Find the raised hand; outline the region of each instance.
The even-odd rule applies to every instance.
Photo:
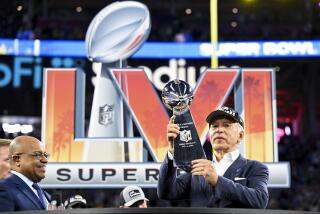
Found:
[[[169,144],[169,148],[168,149],[171,154],[173,154],[173,144],[174,140],[177,136],[179,133],[179,131],[180,129],[178,125],[174,123],[175,117],[176,116],[172,116],[170,119],[169,124],[167,126],[167,140]]]

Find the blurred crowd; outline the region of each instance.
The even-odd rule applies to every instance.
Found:
[[[315,1],[303,1],[293,0],[289,2],[280,2],[275,0],[264,2],[257,2],[247,3],[227,0],[218,3],[218,35],[220,41],[229,40],[306,40],[319,38],[320,30],[318,25],[320,5]],[[62,5],[59,0],[55,4],[50,1],[27,0],[23,1],[7,1],[4,5],[0,6],[2,10],[0,14],[0,38],[10,38],[33,39],[83,40],[89,24],[95,15],[104,7],[114,1],[97,1],[97,3],[89,5],[83,2],[78,3],[70,2]],[[151,15],[152,29],[149,40],[152,41],[174,41],[179,42],[202,41],[210,41],[210,19],[209,2],[201,1],[196,5],[190,1],[171,1],[160,6],[157,2],[143,1],[149,8]]]
[[[298,136],[286,136],[278,143],[279,161],[289,161],[291,168],[291,189],[270,189],[270,197],[269,208],[276,209],[305,210],[303,211],[320,211],[320,186],[317,177],[320,173],[320,141],[315,137],[310,137],[303,139]]]

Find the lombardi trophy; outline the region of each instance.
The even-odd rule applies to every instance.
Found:
[[[115,2],[109,5],[100,11],[91,22],[87,31],[85,41],[87,57],[93,62],[102,63],[101,71],[97,75],[89,125],[88,135],[89,139],[95,139],[95,142],[86,142],[83,161],[115,161],[119,162],[128,161],[141,161],[143,158],[134,159],[130,159],[131,152],[136,152],[133,148],[130,152],[130,142],[123,139],[133,137],[133,132],[131,116],[126,106],[120,93],[114,85],[118,83],[113,80],[112,75],[111,68],[123,68],[126,64],[126,59],[132,55],[139,49],[149,36],[151,27],[149,10],[145,5],[139,2],[131,1],[124,1],[122,2]],[[116,79],[121,83],[121,87],[125,87],[125,80],[121,76]]]

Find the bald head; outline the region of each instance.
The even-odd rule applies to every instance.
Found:
[[[42,180],[45,176],[45,169],[48,161],[47,158],[48,157],[44,150],[44,146],[37,138],[29,136],[20,136],[13,139],[10,145],[9,149],[10,165],[11,169],[24,175],[32,181],[36,183]]]
[[[19,136],[15,138],[14,138],[11,143],[9,149],[9,155],[10,157],[15,154],[17,153],[26,152],[24,151],[32,145],[36,145],[35,144],[41,145],[41,143],[37,138],[30,136]]]

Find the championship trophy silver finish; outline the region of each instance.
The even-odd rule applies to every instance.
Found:
[[[182,169],[187,172],[191,172],[191,161],[197,159],[206,159],[206,157],[200,140],[189,108],[191,104],[193,98],[193,94],[191,90],[190,85],[184,81],[176,79],[171,81],[166,84],[162,91],[162,99],[167,108],[173,111],[173,115],[175,115],[175,123],[179,125],[180,129],[178,136],[174,140],[174,162],[176,166]]]
[[[83,161],[93,162],[100,161],[116,161],[121,162],[126,161],[140,161],[135,159],[131,160],[128,142],[123,140],[125,138],[133,138],[133,127],[130,113],[126,107],[112,75],[111,69],[118,68],[123,68],[126,64],[126,59],[133,55],[143,44],[148,38],[151,28],[150,14],[148,8],[144,4],[134,1],[122,1],[112,3],[101,10],[94,18],[91,22],[86,33],[85,46],[88,59],[96,63],[101,63],[102,65],[96,79],[88,132],[88,139],[96,139],[91,142],[86,142]]]

